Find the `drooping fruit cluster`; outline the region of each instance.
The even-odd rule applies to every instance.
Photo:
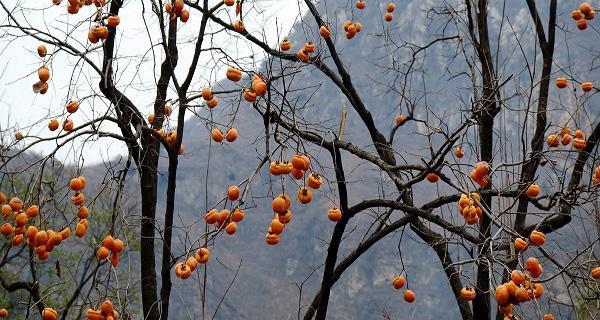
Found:
[[[89,222],[87,220],[88,213],[88,209],[84,205],[85,196],[82,192],[86,185],[86,180],[84,176],[81,176],[70,179],[69,186],[74,193],[71,197],[72,203],[76,206],[78,206],[78,218],[79,220],[76,226],[76,237],[83,237],[85,234],[89,226]]]
[[[114,267],[117,267],[119,263],[119,254],[123,251],[124,247],[124,243],[122,240],[113,238],[110,234],[103,239],[102,245],[97,251],[97,255],[98,259],[102,261],[110,256],[111,265]]]
[[[205,220],[207,224],[214,225],[218,229],[223,227],[224,231],[231,236],[237,232],[237,223],[241,222],[245,218],[245,213],[243,209],[235,207],[232,211],[225,209],[219,211],[214,208],[205,214]]]
[[[389,22],[393,20],[393,11],[395,10],[396,6],[394,3],[389,3],[386,9],[386,13],[384,15],[384,20],[387,22]]]
[[[358,22],[353,23],[352,21],[348,20],[346,20],[343,25],[343,28],[346,33],[346,37],[347,39],[351,39],[358,33],[362,30],[362,23]]]
[[[194,257],[190,257],[184,262],[177,263],[175,266],[175,273],[178,278],[182,279],[186,279],[190,277],[192,273],[196,268],[198,264],[204,264],[208,262],[209,256],[209,250],[204,247],[200,247],[195,253]]]
[[[403,288],[406,283],[406,279],[402,276],[398,274],[393,280],[392,284],[394,288],[394,289],[398,290],[402,288]],[[416,299],[416,295],[415,294],[412,290],[408,289],[404,292],[403,296],[404,300],[409,303],[413,303]]]
[[[592,8],[590,4],[586,2],[580,3],[579,9],[572,11],[571,16],[576,22],[577,27],[579,30],[583,30],[587,29],[588,24],[587,20],[593,20],[595,16],[596,12]]]
[[[70,236],[70,228],[66,227],[60,232],[56,232],[50,229],[46,230],[38,230],[38,228],[32,225],[27,228],[26,234],[27,238],[27,244],[30,248],[34,249],[39,260],[44,260],[48,259],[50,253],[53,251],[54,247],[59,245]]]
[[[279,243],[280,239],[280,235],[283,231],[284,227],[291,221],[293,215],[290,209],[291,203],[290,197],[286,194],[281,194],[272,201],[272,208],[275,215],[268,230],[265,241],[271,245],[275,245]],[[279,176],[291,174],[294,179],[299,180],[305,178],[305,172],[310,170],[310,160],[308,156],[301,154],[292,155],[291,161],[273,161],[270,163],[269,170],[272,175]],[[297,197],[298,201],[303,204],[311,203],[313,196],[311,189],[319,189],[322,184],[322,176],[312,171],[306,178],[305,186],[300,187]],[[332,217],[328,212],[331,221],[338,221],[339,217],[335,220],[335,213]]]
[[[510,315],[512,312],[513,305],[515,305],[532,300],[541,298],[543,294],[544,289],[541,283],[532,281],[532,278],[537,278],[542,272],[541,266],[536,258],[532,257],[526,261],[526,268],[530,274],[528,275],[519,270],[513,270],[511,273],[511,280],[496,287],[495,296],[499,306],[499,310],[506,315]]]
[[[252,80],[251,87],[243,89],[243,95],[245,100],[251,103],[255,102],[258,96],[264,96],[267,91],[267,84],[265,80],[258,74],[254,74]]]
[[[171,2],[167,2],[165,5],[165,11],[169,14],[171,19],[174,20],[178,17],[180,18],[180,21],[184,23],[188,21],[190,16],[190,12],[186,9],[184,9],[184,1],[182,0],[175,0]]]
[[[213,95],[212,91],[210,87],[204,87],[201,91],[202,97],[205,101],[206,105],[209,109],[213,109],[218,105],[219,101],[217,97]]]
[[[101,305],[99,309],[93,309],[91,308],[87,310],[86,315],[86,320],[115,320],[119,319],[120,314],[115,310],[112,302],[107,299]]]
[[[482,214],[482,209],[477,202],[481,202],[480,193],[472,192],[469,196],[465,194],[461,194],[458,205],[458,209],[460,214],[464,217],[466,223],[470,224],[470,225],[474,224],[478,222]]]
[[[213,128],[211,131],[211,137],[214,142],[220,143],[224,141],[225,140],[229,142],[234,142],[237,138],[239,135],[238,130],[235,128],[230,128],[226,131],[225,135],[219,128]]]
[[[293,215],[290,209],[291,204],[291,200],[289,196],[285,194],[281,194],[272,200],[272,208],[274,212],[274,219],[272,219],[271,223],[267,231],[267,235],[265,237],[265,242],[270,245],[276,245],[280,242],[280,237],[285,228],[285,226],[291,222]]]
[[[490,171],[490,167],[488,163],[484,161],[477,163],[474,168],[471,172],[470,175],[473,181],[478,184],[482,187],[484,187],[488,185],[489,181],[488,175]]]
[[[573,148],[579,150],[583,150],[587,144],[585,138],[585,134],[582,130],[576,129],[571,137],[571,129],[567,127],[563,127],[558,133],[550,134],[547,136],[546,141],[550,148],[558,147],[560,144],[565,145],[572,143]]]

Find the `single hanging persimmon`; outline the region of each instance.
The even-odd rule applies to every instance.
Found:
[[[551,314],[545,314],[542,319],[543,320],[555,320],[554,316]]]
[[[196,251],[194,256],[198,263],[203,264],[207,263],[209,259],[209,250],[206,248],[205,247],[201,247]]]
[[[15,139],[18,141],[23,139],[24,138],[23,134],[19,131],[15,132]]]
[[[342,213],[340,209],[335,207],[330,209],[329,209],[327,215],[329,220],[333,222],[336,222],[340,220],[342,216]]]
[[[541,232],[535,230],[533,231],[532,231],[529,237],[531,243],[536,246],[542,246],[545,242],[545,235]]]
[[[569,134],[565,134],[567,135],[562,136],[561,143],[563,145],[569,145],[571,143],[572,139],[570,135]]]
[[[519,270],[513,270],[511,273],[511,281],[517,285],[519,285],[525,281],[526,279],[526,277],[524,273]]]
[[[577,138],[573,139],[573,147],[578,150],[584,150],[587,144],[585,140],[580,138]]]
[[[230,80],[236,82],[240,81],[242,78],[242,72],[236,68],[228,67],[226,74],[226,77]]]
[[[70,113],[73,113],[77,111],[79,106],[77,101],[73,100],[69,102],[66,107],[66,111]]]
[[[362,29],[362,24],[359,22],[355,22],[357,23],[354,23],[355,28],[357,33],[360,33]]]
[[[435,183],[439,181],[439,177],[436,173],[432,172],[430,173],[428,173],[426,177],[427,180],[432,183]]]
[[[315,189],[320,189],[322,182],[322,178],[319,174],[315,173],[311,173],[308,177],[307,182],[307,184],[310,188]]]
[[[112,15],[107,18],[107,24],[111,27],[115,27],[119,25],[120,24],[120,20],[119,16],[115,15]]]
[[[313,195],[312,196],[312,191],[306,187],[301,187],[298,192],[298,198],[299,202],[303,204],[307,204],[311,202]]]
[[[56,119],[52,119],[48,124],[48,128],[50,131],[54,131],[58,129],[60,124],[59,125],[59,121]]]
[[[102,246],[104,247],[100,247],[97,252],[97,256],[99,260],[103,260],[107,258],[109,255],[109,251],[106,247]]]
[[[394,11],[396,7],[397,6],[393,3],[389,3],[386,9],[386,11],[390,13]]]
[[[278,196],[272,202],[272,207],[273,211],[279,214],[283,214],[287,211],[289,207],[287,206],[286,201],[284,197]]]
[[[233,0],[224,0],[225,5],[228,6],[233,6],[235,3],[235,1]]]
[[[331,34],[331,33],[327,26],[323,25],[322,27],[321,25],[319,32],[320,30],[320,35],[325,38],[329,38]]]
[[[515,250],[518,252],[522,252],[526,250],[528,246],[528,245],[527,241],[524,239],[519,237],[515,239],[514,244]]]
[[[304,171],[300,169],[292,168],[291,174],[293,178],[297,180],[301,180],[304,176]]]
[[[189,20],[190,16],[190,12],[189,11],[184,9],[184,10],[181,11],[180,17],[180,21],[184,23],[185,23]]]
[[[63,123],[63,130],[67,132],[69,132],[73,130],[74,128],[74,124],[72,120],[70,119],[69,119],[64,122]]]
[[[206,104],[209,109],[213,109],[218,105],[219,101],[217,97],[215,96],[214,95],[211,99],[206,102]]]
[[[357,31],[356,26],[353,24],[352,24],[348,26],[346,36],[347,39],[351,39],[356,35]]]
[[[42,315],[42,320],[56,320],[58,315],[56,311],[53,308],[47,307],[45,308],[44,308],[41,315]]]
[[[510,295],[507,286],[503,284],[496,286],[495,292],[495,296],[496,300],[499,305],[504,305],[508,303],[510,298]]]
[[[206,101],[210,100],[213,96],[212,91],[210,87],[203,87],[201,91],[202,98]]]
[[[247,87],[245,90],[244,88],[244,99],[248,102],[252,103],[256,101],[257,99],[257,93]]]
[[[474,288],[470,287],[463,287],[460,292],[460,296],[463,300],[470,301],[474,300],[476,296],[476,292]]]
[[[224,137],[224,136],[221,130],[217,128],[213,128],[211,132],[211,136],[212,140],[219,143],[223,141]]]
[[[541,190],[540,186],[536,184],[532,184],[527,188],[526,193],[526,195],[531,198],[535,198],[540,194],[540,190]]]
[[[239,134],[238,135],[238,130],[234,128],[229,128],[226,133],[225,138],[228,142],[233,142],[237,139]]]
[[[401,289],[406,283],[406,281],[404,277],[400,275],[394,277],[392,284],[394,288],[395,289]]]
[[[280,235],[276,234],[267,234],[265,238],[265,242],[270,245],[277,245],[280,241]]]
[[[597,267],[591,270],[591,277],[596,280],[600,280],[600,267]]]
[[[290,223],[293,217],[291,210],[287,210],[284,214],[278,214],[277,217],[280,222],[284,224],[286,224]]]
[[[313,43],[309,41],[310,42],[305,43],[304,47],[304,51],[309,54],[315,52],[316,48],[314,44]]]
[[[460,147],[456,147],[454,150],[454,155],[458,158],[463,158],[464,156],[464,152]]]
[[[587,25],[588,25],[586,20],[584,19],[582,19],[577,21],[577,28],[582,31],[586,29],[587,29]]]
[[[174,3],[174,7],[175,11],[180,12],[184,9],[184,1],[182,0],[175,0]]]
[[[567,79],[563,77],[558,77],[556,80],[556,86],[561,89],[562,89],[567,87],[568,83]]]
[[[0,308],[0,318],[4,318],[8,317],[9,313],[7,309],[3,308]]]
[[[235,222],[231,222],[227,224],[225,228],[225,232],[230,235],[232,235],[236,233],[237,231],[237,223]]]
[[[43,66],[44,67],[39,68],[37,72],[38,74],[39,80],[43,82],[47,82],[50,78],[50,71],[47,67]]]
[[[581,88],[584,92],[588,92],[592,90],[593,89],[593,85],[592,82],[584,82],[581,84]]]
[[[288,39],[284,39],[280,44],[280,48],[282,51],[286,51],[290,50],[292,46],[291,42]]]
[[[242,221],[245,217],[245,213],[243,209],[237,208],[232,212],[231,216],[231,220],[234,222],[238,222]]]
[[[573,10],[571,13],[571,15],[572,19],[576,21],[580,20],[584,18],[584,14],[579,10]]]
[[[238,199],[240,195],[240,189],[236,186],[230,186],[227,191],[227,195],[229,200],[234,201]]]
[[[273,219],[271,222],[270,229],[272,234],[276,234],[278,235],[282,233],[285,227],[285,224],[281,223],[278,219]]]
[[[47,51],[46,47],[42,44],[40,44],[37,48],[37,52],[40,58],[41,57],[45,57],[47,55]]]
[[[361,10],[365,9],[366,5],[366,3],[362,0],[357,0],[355,4],[357,9]]]
[[[549,147],[558,147],[561,141],[558,135],[554,134],[549,134],[546,140],[546,141]]]
[[[413,303],[416,299],[416,297],[415,293],[411,290],[406,290],[403,296],[405,301],[409,303]]]
[[[263,96],[266,94],[267,90],[267,85],[261,78],[260,80],[254,81],[253,80],[252,87],[253,91],[259,96]]]
[[[591,5],[587,2],[582,2],[579,7],[579,11],[585,15],[592,11],[592,9]]]

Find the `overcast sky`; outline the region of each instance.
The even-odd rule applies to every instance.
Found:
[[[22,35],[15,29],[10,30],[5,28],[0,31],[0,113],[0,126],[4,132],[3,143],[13,139],[14,132],[20,129],[26,136],[47,137],[54,135],[46,128],[49,118],[65,119],[64,106],[71,98],[84,99],[78,112],[71,117],[77,125],[104,113],[107,105],[99,99],[88,99],[91,93],[98,90],[98,82],[94,71],[63,52],[56,53],[49,63],[52,75],[48,92],[45,96],[32,92],[32,84],[38,80],[36,71],[45,61],[35,53],[39,41],[25,37],[16,39],[14,35]],[[160,33],[155,18],[148,7],[143,8],[141,2],[128,0],[120,11],[121,23],[118,27],[117,50],[119,61],[116,67],[117,82],[135,103],[149,113],[154,93],[154,75],[159,72],[153,68],[161,62],[161,48],[157,46]],[[59,6],[52,6],[51,1],[26,0],[18,2],[25,10],[15,10],[15,15],[22,25],[30,24],[63,40],[70,34],[68,41],[83,52],[90,46],[85,37],[91,25],[89,17],[93,17],[95,10],[91,7],[83,7],[75,17],[66,13],[66,0]],[[286,35],[299,16],[300,9],[296,1],[265,1],[259,1],[251,8],[247,7],[244,20],[247,30],[275,47],[278,38]],[[121,143],[107,139],[85,144],[86,164],[101,161],[117,152],[126,155],[126,150]],[[222,33],[214,37],[212,43],[226,48],[240,56],[254,55],[257,62],[264,56],[261,50],[243,41],[233,41],[229,35]],[[224,70],[199,70],[194,82],[198,89],[207,84],[216,82],[224,77]],[[183,39],[197,34],[200,18],[199,14],[192,11],[190,21],[185,24],[179,23],[179,33]],[[193,51],[193,43],[180,43],[178,70],[183,73],[188,67]],[[59,159],[71,162],[76,160],[81,147],[79,143],[70,148],[66,148],[57,155]],[[226,67],[225,63],[212,61],[208,54],[203,54],[199,65]],[[56,142],[37,145],[33,150],[46,153],[56,148]],[[226,21],[233,18],[233,8],[222,8],[217,14]],[[94,53],[88,56],[101,66],[101,55]],[[5,25],[8,18],[4,11],[0,11],[0,24]],[[150,31],[150,36],[140,18],[143,11]],[[27,137],[19,146],[36,139]],[[47,46],[49,54],[55,52],[55,47]],[[155,46],[155,52],[148,51],[152,42]],[[10,1],[7,6],[14,8],[16,1]],[[107,125],[104,130],[116,130]],[[211,0],[210,5],[218,2]]]

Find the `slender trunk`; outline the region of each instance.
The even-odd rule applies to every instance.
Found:
[[[140,260],[141,276],[142,300],[144,319],[151,320],[156,320],[160,319],[160,315],[158,305],[155,260],[155,246],[154,242],[155,234],[155,220],[157,197],[157,171],[159,147],[159,143],[150,137],[146,136],[146,140],[149,142],[142,158],[140,170],[140,181],[142,205],[141,236]]]
[[[167,200],[165,216],[165,225],[163,238],[161,277],[161,302],[162,306],[161,313],[161,319],[168,319],[170,295],[172,285],[171,278],[171,270],[172,258],[171,249],[175,196],[176,182],[176,178],[178,162],[177,154],[171,151],[169,155],[168,183],[167,192]]]
[[[334,229],[328,249],[319,298],[319,303],[315,319],[318,320],[324,320],[326,317],[331,288],[334,282],[333,275],[337,259],[338,250],[347,224],[351,217],[348,208],[348,202],[345,178],[341,155],[338,148],[334,146],[330,151],[334,164],[340,199],[340,208],[342,212],[342,217]]]

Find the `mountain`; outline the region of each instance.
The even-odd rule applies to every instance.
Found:
[[[409,97],[414,106],[414,118],[398,130],[393,142],[398,162],[418,163],[427,159],[429,144],[440,145],[441,133],[451,131],[468,117],[473,97],[472,85],[462,48],[471,60],[473,49],[465,35],[465,22],[461,19],[462,1],[411,0],[397,3],[394,20],[388,23],[381,21],[386,3],[369,2],[363,11],[355,10],[352,1],[323,1],[316,5],[329,25],[339,53],[360,95],[381,131],[388,136],[397,114],[408,114],[407,102],[399,99],[399,91]],[[263,240],[272,217],[271,198],[284,190],[294,198],[299,182],[271,177],[263,165],[251,182],[251,196],[245,204],[246,217],[234,236],[221,235],[211,245],[211,259],[207,266],[207,319],[216,312],[215,319],[294,319],[305,311],[319,286],[327,244],[335,225],[326,218],[327,209],[337,204],[334,175],[330,155],[313,144],[300,145],[282,135],[285,147],[281,157],[286,160],[300,148],[313,156],[313,169],[324,175],[326,182],[309,205],[293,202],[294,219],[283,233],[279,246],[267,246]],[[459,319],[460,315],[437,255],[407,227],[386,237],[355,262],[332,288],[328,319]],[[186,152],[180,159],[177,183],[174,250],[177,255],[196,245],[204,231],[203,216],[225,193],[228,186],[236,184],[250,176],[264,154],[264,129],[260,115],[246,102],[238,103],[239,93],[218,96],[221,103],[212,113],[199,107],[198,116],[186,121],[184,141]],[[521,128],[527,118],[527,140],[532,136],[534,112],[525,110],[536,105],[540,58],[529,12],[524,4],[494,2],[488,13],[499,82],[509,80],[502,88],[502,111],[498,117],[494,164],[519,162],[522,147]],[[259,70],[265,74],[289,73],[286,112],[292,108],[298,125],[328,137],[338,132],[341,112],[344,107],[349,111],[343,139],[374,153],[365,125],[340,91],[314,67],[273,59],[264,62]],[[598,81],[596,61],[588,58],[600,52],[599,42],[590,40],[594,31],[578,32],[570,18],[571,4],[560,1],[554,75],[573,75],[577,80]],[[549,118],[551,129],[566,125],[590,131],[589,122],[597,119],[596,96],[574,95],[551,89]],[[395,196],[393,185],[373,166],[343,151],[351,205],[368,198]],[[200,267],[190,280],[175,279],[171,299],[171,319],[199,319],[202,271]],[[296,24],[289,36],[295,53],[306,41],[313,41],[322,60],[334,70],[333,60],[327,55],[313,18],[308,14]],[[561,249],[569,250],[579,244],[570,235],[588,233],[577,218],[572,225],[548,238],[548,250],[562,261],[570,259]],[[365,212],[352,220],[338,258],[342,259],[359,243],[372,221],[373,212]],[[241,134],[236,142],[223,144],[211,143],[206,119],[212,119],[222,130],[234,125]],[[415,203],[421,204],[452,191],[441,183],[434,185],[423,182],[413,188]],[[126,194],[129,224],[136,225],[138,194],[136,172],[132,170]],[[417,300],[412,305],[402,301],[402,292],[392,289],[391,279],[405,271],[409,288],[416,292]],[[569,165],[561,162],[556,167],[546,166],[537,173],[545,193],[557,189],[553,175]],[[473,128],[461,140],[466,153],[461,170],[478,161],[477,147],[464,141],[475,141]],[[113,175],[106,165],[83,168],[90,181],[107,181]],[[160,171],[158,216],[164,211],[167,175],[166,161],[162,161]],[[341,28],[345,19],[363,23],[363,30],[353,39],[347,41]],[[565,298],[563,283],[557,278],[551,285],[561,290],[544,293],[553,298],[551,308],[556,311]],[[122,261],[121,272],[137,275],[139,259],[134,251]],[[514,172],[499,172],[493,182],[507,188],[521,166],[514,166]],[[434,212],[461,224],[452,204]],[[224,80],[213,85],[213,90],[241,89],[235,84]],[[448,165],[444,170],[452,179],[470,188],[466,179],[455,177]],[[537,1],[544,22],[547,18],[548,3]],[[471,253],[457,247],[453,253],[468,260]],[[466,276],[474,272],[471,264],[464,264],[459,271]],[[277,145],[271,124],[269,140],[272,152]],[[548,310],[548,299],[542,301],[540,310]],[[474,73],[478,72],[479,64],[472,61]],[[283,85],[278,82],[274,84],[280,93]],[[505,208],[507,201],[496,205]],[[232,46],[242,41],[232,40]]]
[[[397,114],[407,112],[406,103],[399,100],[397,92],[407,83],[407,93],[416,103],[414,117],[444,131],[450,131],[465,119],[473,95],[467,67],[455,39],[435,42],[439,38],[459,35],[453,23],[459,23],[461,39],[467,51],[472,50],[464,36],[465,26],[439,1],[405,1],[397,3],[394,20],[386,25],[381,19],[384,6],[369,2],[364,12],[351,8],[352,2],[328,1],[317,5],[332,29],[337,49],[352,77],[353,82],[382,132],[387,135]],[[294,219],[284,233],[280,245],[273,247],[264,244],[264,235],[272,216],[269,201],[283,189],[279,180],[269,176],[264,166],[252,183],[253,200],[246,204],[246,219],[240,224],[237,235],[219,237],[214,243],[214,258],[208,268],[208,311],[213,312],[223,293],[227,291],[216,319],[296,319],[299,300],[299,284],[309,278],[302,288],[301,306],[309,303],[319,285],[326,246],[334,225],[326,219],[326,210],[337,202],[330,156],[317,146],[304,144],[304,148],[317,158],[315,170],[325,175],[327,182],[323,192],[315,192],[315,201],[308,205],[293,204]],[[456,319],[460,316],[437,257],[409,228],[387,237],[365,254],[347,271],[333,288],[328,319],[364,319],[383,318],[387,314],[393,319]],[[224,195],[226,188],[248,177],[264,152],[264,131],[261,118],[248,102],[237,103],[237,93],[221,98],[222,103],[210,116],[207,110],[200,111],[200,117],[212,117],[218,123],[236,127],[241,134],[237,142],[221,145],[209,144],[209,129],[203,120],[193,118],[187,122],[184,143],[189,153],[181,159],[178,180],[177,213],[188,223],[202,217],[207,207],[204,198],[206,192],[209,207]],[[502,7],[502,3],[493,3],[489,13],[493,46],[498,44],[498,80],[512,79],[502,89],[503,102],[497,130],[502,130],[502,142],[495,145],[496,150],[519,152],[522,145],[514,142],[506,148],[504,141],[518,141],[526,114],[524,104],[536,105],[540,58],[529,13],[525,5]],[[310,128],[327,137],[337,131],[342,107],[349,108],[344,139],[373,152],[366,130],[357,114],[335,86],[311,65],[285,83],[291,88],[288,97],[300,127],[305,123],[319,124]],[[571,74],[583,80],[599,80],[594,70],[596,62],[583,59],[599,49],[597,42],[589,41],[590,33],[578,32],[570,18],[571,5],[560,3],[554,75]],[[374,167],[343,152],[351,205],[363,199],[393,194],[393,187]],[[598,112],[588,108],[597,98],[593,97],[575,101],[572,96],[552,89],[549,122],[554,126],[569,124],[590,131],[586,116],[595,119]],[[423,122],[412,121],[399,129],[394,144],[398,159],[417,162],[427,153],[429,131]],[[173,318],[186,319],[197,310],[199,295],[198,285],[188,281],[177,282],[172,296]],[[296,25],[289,36],[295,53],[306,41],[314,41],[323,60],[334,70],[333,62],[327,55],[313,18],[308,14]],[[353,220],[338,259],[342,258],[359,242],[371,221],[366,213]],[[417,293],[417,300],[412,306],[403,302],[401,293],[391,287],[391,278],[402,271],[400,256],[407,272],[409,287]],[[414,189],[415,203],[423,203],[449,191],[444,185],[437,188],[423,182]],[[301,65],[272,59],[264,63],[261,72],[266,73],[293,72]],[[362,22],[363,29],[353,40],[347,40],[341,30],[344,19]],[[554,234],[550,242],[552,252],[571,243],[567,232]],[[553,190],[552,179],[544,178],[554,169],[547,167],[539,171],[540,183],[548,193]],[[475,145],[464,145],[467,155],[462,163],[478,162]],[[431,43],[430,47],[417,53],[412,73],[403,78],[414,52]],[[184,230],[191,240],[203,232],[199,225]],[[442,215],[456,219],[455,206],[443,207]],[[288,179],[283,184],[293,198],[298,187]],[[231,82],[223,81],[213,86],[215,90],[236,88]],[[296,144],[289,142],[284,153],[284,159],[295,153]],[[515,170],[499,178],[496,183],[501,184],[514,179]],[[548,4],[538,3],[543,22],[547,20]],[[472,266],[467,264],[460,270],[465,274],[473,273]],[[498,154],[498,162],[517,161]],[[534,91],[528,92],[531,83],[529,72],[533,73]],[[530,119],[527,124],[529,138],[534,130]],[[432,135],[432,144],[439,144],[440,135]],[[458,2],[450,1],[447,6],[462,8]],[[166,176],[161,182],[161,190],[166,190]],[[227,292],[238,266],[240,271]],[[583,230],[575,222],[571,230]],[[556,110],[566,106],[570,113]],[[428,8],[435,8],[439,15],[434,15]],[[461,258],[468,258],[468,252],[461,252]],[[472,129],[467,135],[474,142]],[[271,149],[276,144],[271,135]]]

